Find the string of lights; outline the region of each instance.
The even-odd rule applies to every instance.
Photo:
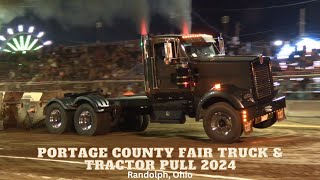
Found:
[[[226,11],[244,11],[259,10],[269,9],[280,8],[295,6],[311,3],[318,1],[320,0],[309,0],[307,1],[300,2],[294,3],[292,3],[280,5],[276,5],[264,7],[249,8],[245,8],[229,9],[223,9]]]

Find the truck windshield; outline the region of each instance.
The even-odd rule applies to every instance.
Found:
[[[193,43],[191,44],[183,44],[184,47],[187,54],[190,58],[205,57],[212,57],[218,54],[217,53],[215,50],[215,48],[213,44],[214,43]]]

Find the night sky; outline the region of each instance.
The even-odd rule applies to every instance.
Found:
[[[230,16],[230,23],[229,25],[230,35],[234,35],[235,22],[240,22],[241,28],[240,37],[245,40],[255,41],[267,38],[274,39],[278,38],[287,39],[297,36],[299,32],[298,21],[299,23],[299,8],[306,8],[306,32],[312,35],[320,36],[320,26],[319,19],[320,1],[317,1],[310,3],[280,8],[270,8],[258,10],[243,10],[250,8],[264,8],[274,6],[278,6],[298,3],[303,2],[307,0],[261,0],[257,1],[249,0],[240,0],[238,1],[228,0],[209,4],[208,1],[193,1],[193,12],[197,12],[199,14],[211,24],[216,27],[222,29],[220,22],[222,16]],[[196,19],[193,23],[195,30],[199,26],[205,28],[202,23]]]
[[[310,35],[316,37],[320,37],[320,26],[319,19],[320,1],[316,1],[304,4],[279,8],[267,8],[273,6],[278,6],[308,1],[309,0],[261,0],[257,1],[251,0],[225,0],[221,1],[213,0],[192,0],[192,33],[207,33],[212,34],[224,31],[221,21],[221,16],[230,16],[230,22],[228,26],[228,36],[234,36],[234,31],[235,23],[239,22],[241,24],[240,39],[243,41],[269,41],[275,39],[288,39],[296,37],[298,34],[299,8],[306,8],[306,32]],[[111,26],[103,26],[99,35],[97,35],[94,23],[92,26],[71,26],[61,25],[56,19],[44,19],[40,18],[31,11],[27,11],[24,15],[15,18],[10,22],[6,24],[1,24],[5,27],[14,27],[19,24],[30,25],[34,25],[39,29],[44,29],[47,33],[47,37],[59,44],[80,44],[94,42],[98,36],[101,40],[105,42],[127,40],[140,38],[136,24],[128,19],[119,18],[115,18]],[[176,26],[170,23],[168,19],[155,13],[150,16],[150,33],[154,34],[167,33],[179,33],[180,29]],[[265,8],[267,9],[248,10],[248,8]],[[5,31],[4,27],[1,32]]]

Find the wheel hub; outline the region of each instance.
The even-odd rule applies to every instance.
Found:
[[[232,123],[231,118],[227,113],[221,112],[217,112],[212,116],[211,125],[212,130],[216,132],[220,135],[228,135],[232,128]]]
[[[87,130],[91,129],[92,125],[92,121],[90,112],[88,111],[83,111],[79,116],[79,124],[81,129],[83,130]]]
[[[61,127],[62,121],[61,113],[60,110],[56,109],[52,111],[51,110],[49,121],[51,125],[53,128],[57,128]]]
[[[226,122],[224,120],[220,119],[218,123],[219,127],[223,127],[226,126]]]

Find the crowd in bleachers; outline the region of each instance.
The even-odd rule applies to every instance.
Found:
[[[57,81],[64,82],[74,81],[91,82],[97,80],[143,80],[143,67],[141,60],[140,46],[138,41],[132,42],[126,42],[110,44],[98,44],[82,46],[64,47],[60,47],[53,49],[44,49],[34,52],[28,52],[25,54],[17,53],[13,54],[9,53],[0,53],[0,82],[46,82],[50,81],[57,82]],[[320,68],[314,65],[320,58],[318,52],[314,50],[313,52],[308,54],[304,51],[294,53],[287,59],[284,60],[272,59],[272,70],[275,76],[292,75],[320,74]],[[283,92],[291,92],[292,98],[302,99],[306,98],[305,93],[300,92],[313,91],[320,91],[319,83],[310,78],[305,78],[297,80],[287,78],[281,81],[281,88]],[[91,90],[98,88],[108,87],[107,91],[111,92],[116,96],[131,89],[135,92],[143,92],[143,83],[116,83],[111,84],[98,84],[94,86],[89,85],[79,88],[83,90]],[[249,53],[243,48],[235,52],[239,55]],[[56,89],[73,89],[61,85]]]
[[[60,47],[53,50],[49,49],[43,49],[42,51],[32,52],[28,52],[25,54],[17,53],[13,54],[9,53],[0,53],[0,64],[1,62],[0,72],[1,74],[0,81],[30,81],[34,82],[45,81],[86,81],[112,79],[142,79],[142,66],[139,48],[132,44],[122,45],[118,44],[106,45],[100,44],[100,45],[65,47]]]

